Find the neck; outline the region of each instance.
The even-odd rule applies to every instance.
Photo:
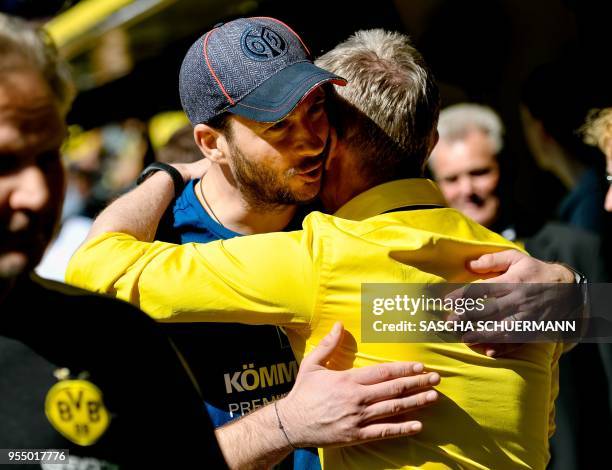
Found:
[[[359,159],[342,142],[338,141],[334,147],[333,152],[326,162],[323,184],[323,188],[320,195],[320,198],[327,213],[333,214],[341,207],[357,195],[371,188],[372,185],[365,181],[355,163]]]
[[[7,278],[9,279],[1,278],[0,279],[0,305],[2,305],[15,285],[16,280],[13,276],[13,278]]]
[[[333,214],[344,205],[352,199],[362,193],[375,186],[375,185],[370,184],[356,178],[346,185],[339,182],[337,184],[331,183],[327,183],[328,189],[321,193],[321,201],[327,213]]]
[[[233,182],[228,180],[227,176],[219,164],[212,164],[208,171],[195,187],[196,195],[200,203],[210,216],[226,228],[235,232],[245,235],[281,231],[287,226],[295,214],[296,206],[292,205],[281,205],[263,209],[252,205],[244,196]]]

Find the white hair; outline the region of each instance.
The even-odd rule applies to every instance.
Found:
[[[446,108],[441,111],[438,123],[439,140],[446,142],[451,142],[463,140],[469,133],[475,130],[481,131],[489,137],[492,145],[493,152],[497,154],[503,149],[503,138],[504,128],[500,118],[494,110],[487,106],[469,103],[461,103]]]

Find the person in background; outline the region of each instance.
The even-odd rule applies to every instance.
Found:
[[[442,109],[438,125],[439,140],[427,163],[450,206],[459,210],[477,222],[497,232],[503,232],[504,221],[501,217],[501,201],[498,192],[500,180],[500,169],[497,157],[503,146],[502,134],[504,130],[501,120],[492,109],[478,104],[462,103]]]
[[[597,146],[604,155],[606,169],[605,182],[608,187],[604,203],[604,207],[607,212],[612,212],[612,107],[603,108],[590,110],[585,122],[581,129],[585,141],[588,145]],[[608,377],[608,383],[612,384],[612,348],[610,344],[600,344],[599,346]],[[610,408],[612,410],[612,385],[608,389],[609,396]],[[609,243],[605,243],[605,248],[612,249]],[[610,253],[604,259],[611,259]]]
[[[567,263],[582,273],[592,282],[602,282],[606,280],[606,272],[601,253],[601,239],[599,235],[558,221],[542,221],[540,230],[533,234],[523,234],[513,218],[512,201],[502,201],[500,188],[502,180],[499,157],[504,145],[504,126],[498,114],[490,107],[473,103],[461,103],[444,108],[441,112],[438,127],[440,138],[428,162],[429,168],[450,206],[459,210],[479,223],[509,239],[521,243],[531,255],[541,260]]]
[[[604,207],[606,211],[612,212],[612,107],[597,109],[591,110],[588,115],[586,121],[581,130],[583,134],[585,143],[598,147],[605,157],[606,171],[606,181],[607,189]]]
[[[567,193],[558,203],[555,218],[560,221],[607,238],[609,229],[602,206],[606,190],[604,183],[604,170],[601,160],[592,149],[582,143],[577,131],[590,108],[597,104],[598,87],[594,86],[589,74],[582,68],[571,62],[559,61],[540,66],[529,76],[523,86],[520,108],[520,113],[523,130],[529,150],[540,168],[551,173],[561,182]]]
[[[592,282],[606,281],[606,271],[603,261],[600,235],[570,225],[554,221],[543,222],[542,229],[530,236],[524,236],[513,222],[511,214],[511,201],[502,201],[500,195],[501,178],[499,156],[504,146],[502,121],[496,112],[488,106],[472,103],[460,103],[441,110],[438,128],[440,139],[427,163],[450,206],[459,210],[508,239],[522,243],[531,255],[541,260],[567,263],[585,275]],[[604,390],[608,387],[597,344],[581,344],[560,359],[560,392],[556,404],[556,428],[551,445],[551,469],[565,469],[588,468],[602,458],[603,442],[610,433],[610,418]],[[588,375],[594,377],[602,386],[588,392],[588,398],[580,385]],[[587,418],[596,415],[605,432],[596,435],[592,434],[594,423]],[[580,415],[580,408],[589,407],[590,413]],[[580,438],[585,434],[592,436],[587,441]]]
[[[202,159],[203,156],[194,140],[193,133],[193,129],[191,125],[187,124],[174,132],[171,136],[166,144],[156,151],[156,161],[169,164],[174,163],[190,163]]]

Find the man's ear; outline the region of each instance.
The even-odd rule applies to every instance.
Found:
[[[217,129],[211,127],[206,124],[201,123],[196,125],[194,128],[194,139],[202,154],[212,162],[218,164],[227,163],[226,153],[228,148],[226,139],[223,133]]]

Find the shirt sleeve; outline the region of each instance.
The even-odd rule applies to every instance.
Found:
[[[564,350],[563,344],[557,344],[553,354],[553,360],[551,366],[551,388],[549,410],[548,435],[549,439],[553,436],[556,430],[556,423],[555,419],[556,415],[555,401],[559,394],[559,360]]]
[[[284,325],[310,322],[316,301],[320,274],[321,244],[307,230],[285,233],[274,233],[242,237],[203,244],[176,245],[162,242],[141,242],[129,235],[117,233],[107,233],[90,240],[77,251],[69,263],[66,278],[68,283],[93,291],[108,294],[131,303],[159,321],[172,322],[230,322]]]

